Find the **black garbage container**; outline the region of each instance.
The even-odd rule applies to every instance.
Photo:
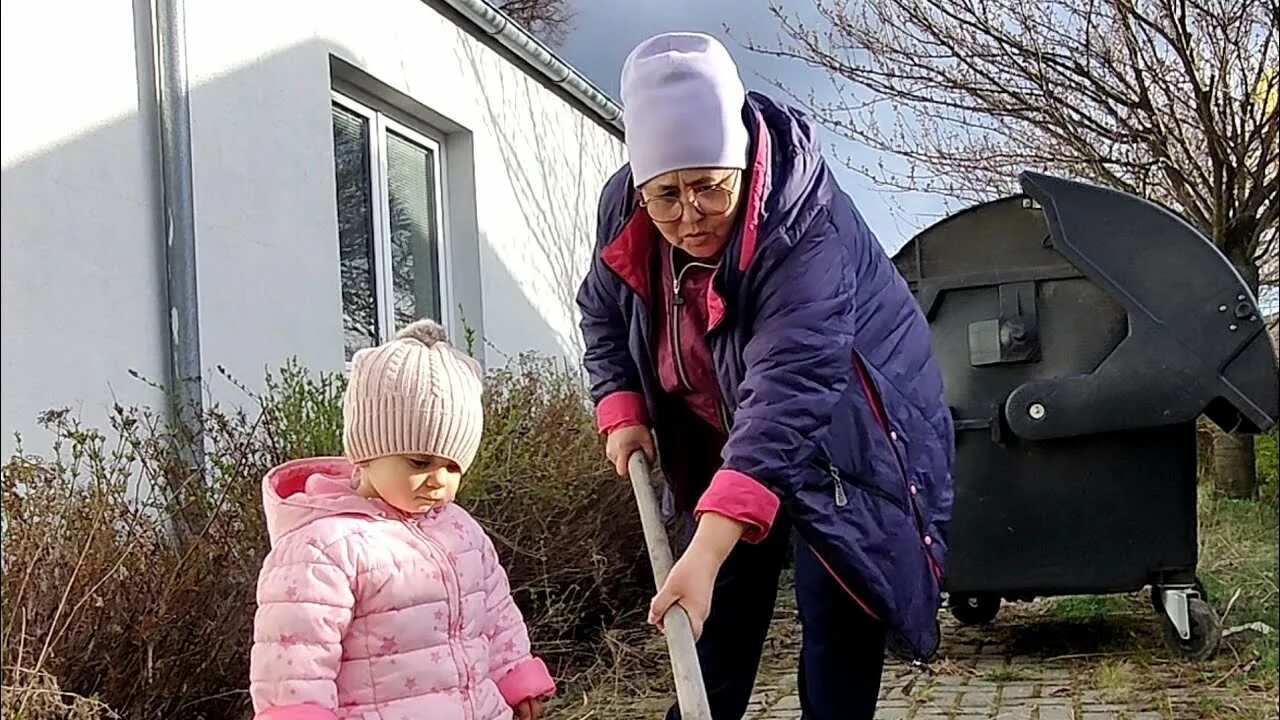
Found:
[[[1154,204],[1124,193],[1028,172],[1019,177],[1024,194],[975,207],[952,216],[919,234],[894,259],[928,317],[956,426],[955,504],[946,588],[952,613],[964,623],[991,622],[1002,601],[1052,596],[1132,592],[1150,585],[1156,608],[1164,614],[1166,643],[1181,657],[1204,658],[1215,652],[1221,632],[1220,621],[1197,581],[1196,421],[1202,414],[1226,430],[1260,433],[1274,425],[1280,410],[1276,354],[1253,295],[1223,255],[1186,222]]]

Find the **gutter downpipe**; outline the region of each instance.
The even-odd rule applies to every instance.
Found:
[[[554,85],[561,88],[600,119],[605,126],[620,139],[623,134],[622,111],[620,106],[603,93],[598,87],[576,70],[562,61],[556,54],[503,13],[483,0],[441,0],[447,5],[532,67]]]
[[[156,74],[165,259],[169,330],[169,353],[168,374],[171,420],[182,435],[183,462],[189,471],[186,478],[167,477],[170,499],[177,501],[180,495],[180,484],[193,479],[203,483],[205,466],[203,382],[201,363],[192,159],[189,84],[187,73],[184,0],[151,0],[156,48]]]

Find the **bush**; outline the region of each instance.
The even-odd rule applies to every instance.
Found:
[[[562,677],[591,667],[599,656],[600,631],[630,612],[645,609],[652,592],[652,576],[647,565],[643,535],[629,483],[618,478],[603,462],[603,448],[579,374],[545,359],[523,358],[509,368],[490,374],[486,396],[486,438],[459,499],[488,529],[507,568],[518,605],[526,612],[535,649],[553,661]]]
[[[0,645],[4,654],[5,718],[109,717],[107,706],[126,719],[243,717],[248,711],[247,674],[257,572],[267,549],[259,482],[268,469],[290,458],[341,453],[341,375],[312,375],[293,362],[267,378],[263,392],[248,392],[254,411],[210,409],[205,417],[208,477],[202,481],[183,468],[186,439],[151,409],[115,407],[107,431],[84,427],[66,410],[46,413],[40,420],[57,439],[46,457],[16,453],[4,468],[1,487],[4,571],[0,584]],[[541,359],[523,358],[486,380],[486,435],[477,463],[464,486],[462,502],[491,530],[521,607],[530,621],[535,648],[562,678],[589,671],[606,628],[626,612],[643,607],[649,585],[639,523],[631,509],[629,486],[606,473],[588,405],[578,374]]]

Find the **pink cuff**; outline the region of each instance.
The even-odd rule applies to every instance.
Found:
[[[530,657],[517,665],[506,675],[497,682],[498,689],[510,707],[514,707],[520,703],[531,698],[549,697],[555,693],[556,686],[543,661],[535,657]]]
[[[644,399],[642,393],[631,391],[616,391],[605,396],[597,405],[596,412],[598,428],[601,433],[607,434],[619,428],[628,426],[649,424]]]
[[[255,715],[253,720],[338,720],[336,714],[332,711],[310,703],[281,706],[269,708]]]
[[[766,487],[746,474],[728,469],[721,469],[713,477],[708,488],[703,494],[695,510],[695,518],[710,511],[748,525],[743,539],[754,544],[767,536],[780,505],[780,499]]]

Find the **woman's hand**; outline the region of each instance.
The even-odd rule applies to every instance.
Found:
[[[699,637],[709,612],[715,580],[720,564],[705,552],[695,552],[692,544],[689,549],[674,565],[663,586],[652,600],[648,621],[661,629],[665,629],[665,617],[670,608],[677,603],[687,612],[695,640]]]
[[[675,564],[663,585],[651,602],[649,623],[662,628],[667,611],[675,604],[679,603],[688,615],[695,639],[699,637],[710,610],[715,580],[721,566],[734,546],[741,538],[745,529],[739,522],[715,513],[706,513],[701,518],[695,535],[687,550]]]
[[[651,431],[643,425],[633,425],[619,428],[609,433],[606,443],[606,454],[609,460],[614,463],[617,474],[621,477],[627,477],[629,473],[628,468],[630,456],[637,451],[643,451],[648,461],[652,463],[655,459],[655,446]]]

